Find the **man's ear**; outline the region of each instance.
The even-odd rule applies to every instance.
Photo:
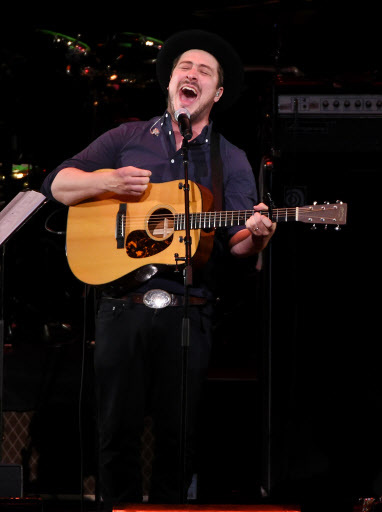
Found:
[[[224,90],[223,86],[222,88],[221,86],[217,91],[214,98],[214,102],[220,101],[219,100],[223,94]]]

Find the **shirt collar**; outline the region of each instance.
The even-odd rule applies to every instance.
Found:
[[[211,120],[210,123],[204,127],[201,133],[196,138],[191,141],[190,145],[196,144],[194,145],[210,144],[211,138],[212,124]],[[171,117],[167,110],[160,119],[160,123],[161,129],[171,137],[173,128],[172,127]]]

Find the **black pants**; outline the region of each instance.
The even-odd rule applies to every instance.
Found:
[[[142,501],[142,487],[140,462],[141,452],[141,438],[145,414],[149,412],[153,420],[155,447],[150,493],[150,501],[154,503],[180,503],[183,498],[180,492],[181,477],[180,464],[180,440],[182,381],[182,356],[181,329],[184,312],[182,307],[171,307],[155,310],[142,305],[119,300],[102,299],[98,312],[96,326],[95,370],[98,407],[99,450],[99,471],[101,495],[106,505],[106,509],[114,503],[138,503]],[[185,484],[191,479],[195,439],[195,425],[198,402],[209,359],[211,340],[211,306],[189,306],[190,332],[190,345],[188,350],[187,397],[187,438],[184,460],[187,468]]]

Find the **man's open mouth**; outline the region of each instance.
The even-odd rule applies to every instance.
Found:
[[[182,86],[179,93],[182,103],[189,105],[193,103],[198,96],[198,90],[193,86],[187,84]]]

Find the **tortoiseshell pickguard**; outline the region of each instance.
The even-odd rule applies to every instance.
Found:
[[[130,232],[126,239],[126,251],[129,257],[134,258],[144,258],[155,255],[163,251],[171,244],[173,239],[173,234],[165,240],[159,241],[154,240],[148,236],[145,230],[138,230]]]

